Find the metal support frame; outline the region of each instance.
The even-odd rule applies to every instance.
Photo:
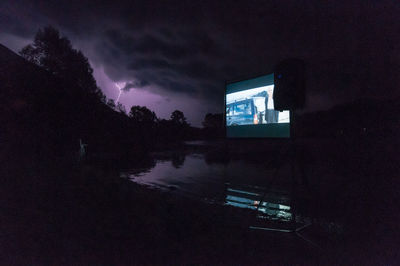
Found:
[[[297,185],[296,174],[296,163],[299,163],[296,159],[296,136],[294,131],[295,117],[295,110],[290,110],[290,145],[289,152],[290,156],[291,172],[291,179],[292,185],[291,190],[292,188],[291,194],[292,200],[296,196],[295,194]],[[273,228],[269,227],[249,226],[249,229],[269,231],[288,233],[295,233],[303,239],[305,238],[298,233],[311,225],[311,222],[297,228],[296,227],[296,220],[295,209],[292,205],[292,214],[293,212],[292,218],[290,222],[292,225],[292,229]],[[264,200],[265,194],[260,201],[258,205],[257,210]]]

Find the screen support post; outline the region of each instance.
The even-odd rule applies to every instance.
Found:
[[[295,122],[295,111],[293,108],[290,112],[290,130],[289,149],[288,149],[290,160],[290,168],[291,190],[291,206],[293,215],[292,216],[290,229],[263,227],[250,226],[249,229],[256,229],[261,230],[283,232],[292,233],[296,233],[297,236],[300,231],[307,227],[311,225],[311,223],[308,223],[297,228],[296,221],[296,200],[298,196],[298,183],[299,181],[308,188],[308,182],[304,172],[304,165],[303,160],[298,158],[296,152],[297,148],[296,145]],[[296,175],[296,164],[301,172],[301,180],[297,180]],[[264,195],[259,203],[259,207],[264,199]],[[298,235],[302,238],[304,237]]]

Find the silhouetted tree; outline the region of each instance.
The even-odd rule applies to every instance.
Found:
[[[126,110],[124,105],[122,105],[119,101],[116,107],[117,111],[119,111],[121,113],[126,114]]]
[[[222,137],[224,135],[223,114],[215,114],[208,113],[205,117],[203,122],[202,123],[203,127],[204,137],[210,139]]]
[[[76,85],[87,92],[89,92],[97,95],[99,99],[103,99],[103,94],[97,86],[96,82],[93,76],[93,71],[87,59],[82,52],[73,48],[70,41],[65,37],[61,36],[58,30],[50,26],[48,26],[38,31],[35,36],[33,43],[26,46],[19,52],[22,57],[35,64],[42,67],[54,75]]]
[[[87,60],[82,53],[72,48],[70,41],[53,28],[48,27],[38,31],[32,44],[22,49],[20,53],[24,58],[10,54],[0,44],[0,57],[6,56],[6,60],[0,60],[0,84],[6,84],[6,88],[9,93],[8,98],[10,103],[20,101],[25,109],[24,116],[15,123],[7,122],[6,128],[18,126],[23,134],[17,136],[15,140],[24,138],[24,149],[36,154],[53,154],[75,153],[79,148],[79,139],[84,140],[89,146],[91,153],[104,152],[111,152],[127,157],[126,154],[134,151],[142,154],[150,149],[155,143],[153,126],[135,125],[127,115],[114,110],[123,111],[123,106],[118,105],[118,110],[114,99],[107,100],[103,93],[98,95],[96,83],[92,75],[92,70]],[[14,91],[20,92],[13,99]],[[0,94],[4,95],[4,90],[0,90]],[[8,57],[12,58],[8,64]],[[10,110],[10,114],[15,113]]]
[[[147,108],[148,107],[142,106],[132,106],[130,111],[129,115],[134,122],[143,123],[143,122],[148,123],[155,123],[157,120],[156,114],[152,111]]]
[[[111,109],[115,109],[116,108],[115,101],[113,99],[109,99],[107,100],[107,104]]]
[[[184,115],[182,111],[176,110],[171,114],[171,121],[175,124],[181,126],[186,126],[190,125],[186,122],[186,117]]]
[[[223,114],[215,114],[207,113],[202,124],[204,128],[219,128],[223,127]]]
[[[107,100],[106,96],[102,93],[100,94],[99,95],[100,101],[105,104],[107,104]]]

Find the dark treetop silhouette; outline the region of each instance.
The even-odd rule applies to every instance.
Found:
[[[38,31],[34,39],[33,43],[23,48],[20,53],[26,61],[19,57],[5,47],[1,47],[1,80],[5,90],[2,90],[3,97],[6,101],[2,119],[6,127],[5,134],[15,141],[18,146],[22,146],[21,151],[30,150],[38,154],[56,153],[60,155],[77,151],[79,147],[79,139],[88,144],[89,155],[95,152],[128,153],[135,153],[150,149],[159,143],[168,140],[169,143],[190,136],[186,132],[189,128],[182,112],[176,110],[171,117],[171,121],[159,121],[154,113],[143,106],[133,106],[128,117],[123,106],[112,99],[107,100],[96,84],[88,59],[79,51],[73,48],[69,40],[52,27],[47,27]],[[20,132],[25,141],[19,141],[20,136],[14,132]],[[180,133],[176,135],[176,128]]]
[[[79,51],[73,48],[70,41],[65,37],[60,36],[60,32],[53,27],[49,26],[41,29],[35,35],[33,43],[26,46],[20,51],[20,55],[29,61],[43,68],[55,76],[61,78],[66,81],[75,83],[79,87],[83,88],[88,92],[102,95],[101,89],[99,89],[93,76],[93,70],[90,65],[87,58]]]

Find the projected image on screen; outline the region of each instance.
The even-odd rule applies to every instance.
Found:
[[[289,111],[284,111],[280,112],[274,109],[273,92],[275,86],[272,85],[231,93],[226,95],[226,108],[227,126],[260,124],[279,123],[289,123]]]
[[[226,101],[226,115],[227,137],[281,137],[285,138],[290,137],[290,116],[289,111],[279,111],[274,109],[274,100],[273,96],[274,92],[273,74],[233,83],[227,85],[225,103]]]

